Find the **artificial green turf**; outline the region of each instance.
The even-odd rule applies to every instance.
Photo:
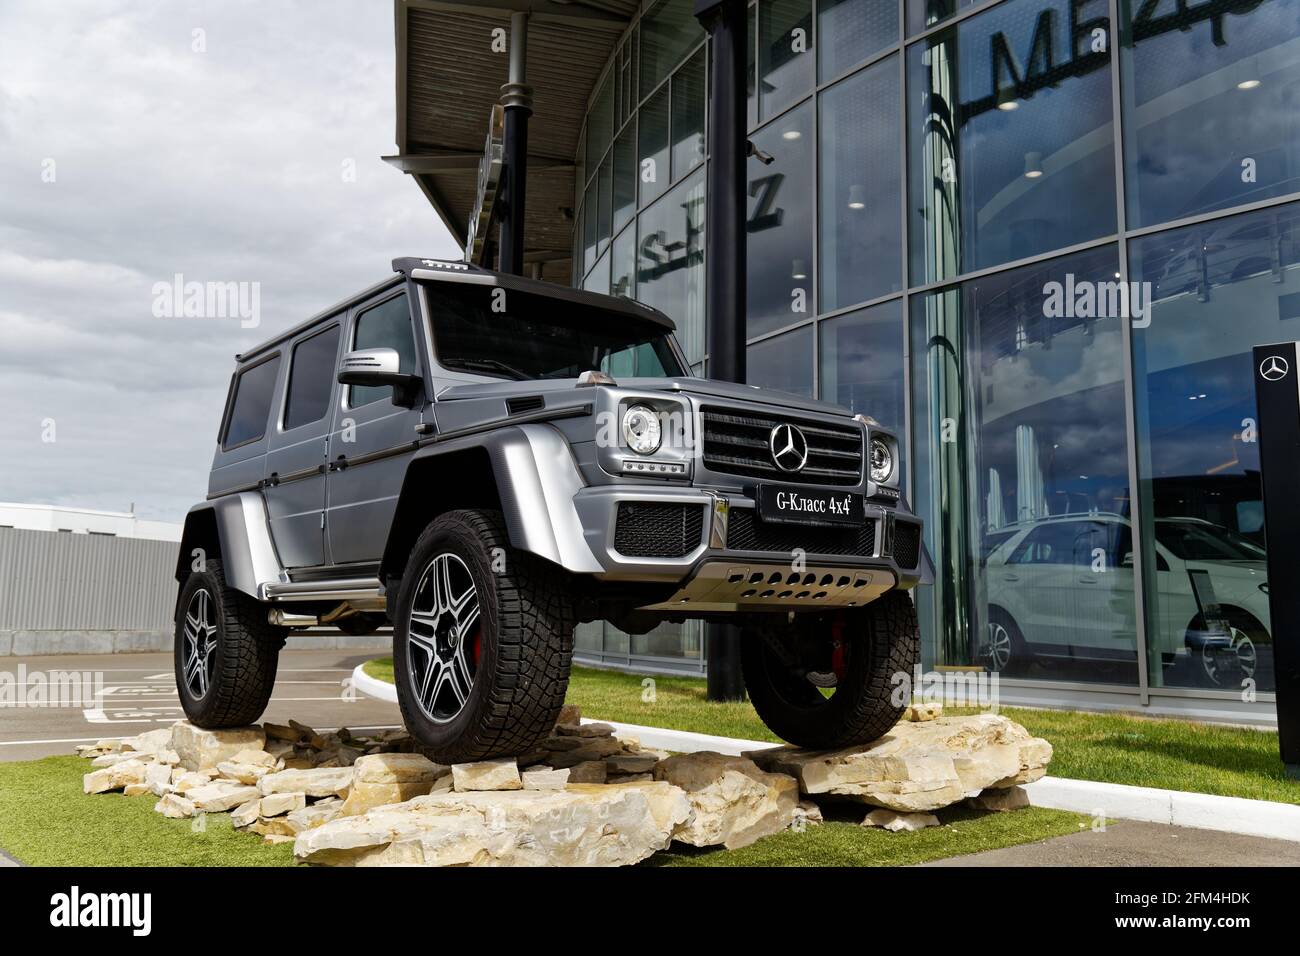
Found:
[[[394,669],[392,657],[383,657],[370,660],[363,664],[363,672],[375,679],[389,683],[394,683]]]
[[[191,821],[166,819],[152,810],[157,799],[151,796],[128,798],[118,793],[86,795],[81,792],[82,774],[89,770],[89,761],[70,756],[0,764],[0,849],[28,865],[101,866],[293,866],[292,844],[265,845],[258,836],[233,831],[227,814],[208,814],[203,832],[194,832]],[[798,832],[784,832],[737,851],[700,850],[678,847],[650,859],[649,864],[704,866],[901,865],[1026,843],[1077,831],[1087,823],[1080,815],[1034,808],[1009,814],[981,813],[955,809],[940,814],[946,826],[913,833],[893,834],[856,825],[870,808],[845,805],[828,810],[830,822]]]
[[[1055,776],[1300,804],[1300,782],[1286,779],[1279,756],[1277,732],[1192,722],[1116,714],[1003,708],[999,712],[1052,743],[1055,753],[1048,772]],[[748,702],[719,704],[706,701],[704,680],[690,677],[653,677],[579,667],[573,670],[567,700],[581,706],[585,716],[614,721],[765,741],[778,739],[763,725]],[[974,713],[972,709],[947,709],[949,714]]]
[[[893,833],[879,828],[863,828],[859,822],[871,807],[859,806],[851,810],[846,807],[834,811],[837,818],[799,832],[788,830],[739,849],[727,851],[716,848],[697,849],[674,843],[671,849],[648,859],[643,866],[903,866],[1043,840],[1078,832],[1090,824],[1079,814],[1033,807],[1008,813],[987,813],[952,807],[937,814],[943,825],[914,832]]]
[[[259,836],[235,832],[227,814],[206,814],[202,831],[197,833],[193,821],[169,819],[153,811],[158,798],[151,795],[127,798],[120,793],[85,795],[82,791],[82,775],[91,770],[90,761],[74,756],[56,756],[33,761],[0,763],[0,848],[23,864],[57,866],[293,866],[292,844],[266,845]]]

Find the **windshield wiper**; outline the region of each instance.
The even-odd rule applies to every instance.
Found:
[[[454,361],[447,361],[446,364],[468,370],[493,370],[505,373],[514,380],[523,381],[532,380],[533,376],[505,363],[492,359],[458,359]]]

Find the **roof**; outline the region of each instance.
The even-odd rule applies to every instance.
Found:
[[[675,330],[675,322],[659,310],[627,298],[604,295],[540,280],[498,272],[460,261],[419,257],[400,257],[391,261],[394,275],[336,303],[236,356],[237,361],[244,362],[264,353],[348,308],[408,279],[488,285],[538,294],[559,301],[588,306],[622,314],[629,318],[650,322],[671,331]]]
[[[395,0],[397,73],[397,155],[384,159],[413,176],[445,225],[463,246],[478,191],[478,170],[491,113],[508,78],[508,56],[489,52],[491,33],[496,26],[508,29],[511,12],[529,11],[526,77],[533,90],[533,117],[529,124],[524,263],[541,263],[542,279],[569,284],[572,273],[575,158],[587,105],[607,62],[640,6],[638,0],[489,0],[473,3],[450,0]]]

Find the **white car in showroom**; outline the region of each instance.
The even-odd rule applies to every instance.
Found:
[[[1010,672],[1034,660],[1067,659],[1073,661],[1121,662],[1134,660],[1136,643],[1132,533],[1129,518],[1108,512],[1059,515],[1000,528],[989,534],[986,567],[988,594],[987,640],[981,652],[991,671]],[[1264,549],[1238,533],[1200,518],[1168,517],[1155,519],[1156,601],[1149,638],[1166,669],[1191,656],[1198,680],[1213,686],[1232,686],[1255,675],[1259,645],[1270,643],[1266,554]]]

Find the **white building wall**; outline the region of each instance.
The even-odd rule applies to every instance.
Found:
[[[132,513],[104,511],[45,505],[0,502],[0,528],[102,535],[176,542],[180,542],[182,527],[177,524],[141,519]]]

